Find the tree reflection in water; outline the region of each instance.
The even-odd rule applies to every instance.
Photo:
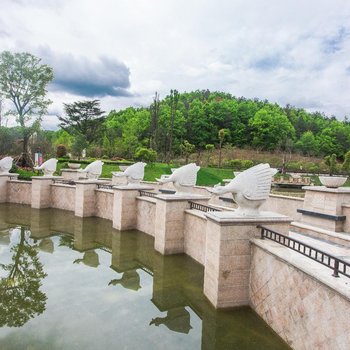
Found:
[[[19,242],[11,248],[12,256],[12,262],[8,264],[0,264],[0,268],[9,274],[7,276],[0,279],[0,327],[6,326],[11,327],[19,327],[23,325],[32,318],[43,313],[45,309],[47,297],[40,289],[42,284],[41,280],[47,276],[43,269],[43,265],[40,263],[36,246],[31,245],[27,237],[25,227],[20,227],[20,238]]]

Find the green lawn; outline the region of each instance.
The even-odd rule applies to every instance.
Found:
[[[212,168],[204,167],[199,170],[197,178],[197,185],[204,186],[211,186],[219,183],[224,179],[229,179],[233,178],[233,169],[226,169]],[[156,163],[151,165],[147,165],[145,169],[145,174],[144,181],[155,181],[156,178],[160,178],[161,174],[171,174],[171,168],[174,168],[175,166],[162,163]],[[104,164],[102,173],[101,177],[106,178],[111,178],[114,171],[120,171],[119,165],[109,164]],[[18,173],[20,174],[19,179],[30,180],[30,177],[38,174],[36,172],[32,172],[18,169]],[[56,175],[59,175],[62,168],[68,168],[67,163],[58,163]],[[320,185],[319,181],[317,176],[313,176],[316,185]],[[349,178],[344,186],[350,186],[350,180]],[[86,166],[84,163],[80,168],[85,168]]]
[[[206,168],[201,168],[198,174],[197,181],[197,185],[205,186],[210,185],[214,185],[220,182],[224,179],[233,177],[233,171],[230,169]],[[174,166],[161,163],[156,163],[151,165],[147,165],[145,169],[145,174],[144,181],[154,181],[158,178],[160,178],[162,174],[171,174],[171,168],[176,167]],[[106,178],[111,178],[114,171],[120,171],[119,165],[104,164],[102,173],[101,177]],[[31,172],[19,169],[18,169],[17,173],[20,173],[20,179],[30,180],[30,177],[34,175],[38,175],[37,172]],[[57,170],[55,174],[60,175],[61,168],[68,168],[67,163],[60,162],[57,166]],[[82,164],[81,168],[85,168],[86,164]]]

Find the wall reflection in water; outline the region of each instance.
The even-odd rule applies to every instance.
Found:
[[[113,229],[110,221],[94,218],[80,219],[69,212],[50,209],[35,210],[25,206],[0,204],[0,244],[6,246],[13,245],[11,249],[12,259],[0,265],[1,277],[0,327],[18,327],[23,325],[30,319],[44,312],[47,296],[39,289],[46,276],[45,267],[39,260],[38,251],[45,255],[45,262],[64,251],[68,258],[72,267],[84,267],[86,273],[108,268],[110,278],[106,279],[101,287],[106,288],[116,297],[120,294],[121,289],[132,292],[133,297],[146,292],[148,287],[142,283],[152,281],[150,300],[153,306],[145,323],[151,335],[159,327],[169,332],[195,338],[195,322],[201,321],[201,334],[197,334],[200,340],[202,349],[288,349],[281,339],[276,336],[265,323],[248,308],[231,311],[219,311],[214,309],[203,295],[203,267],[185,255],[162,256],[153,249],[153,238],[136,231],[120,232]],[[11,231],[20,233],[16,243],[11,242]],[[110,254],[108,267],[103,258],[106,254]],[[83,301],[88,299],[87,291],[83,291]],[[145,313],[133,317],[143,319]],[[157,344],[159,339],[147,339]],[[31,300],[24,302],[22,295]],[[54,236],[58,243],[54,244]],[[148,279],[141,278],[148,275]],[[56,349],[52,344],[51,349]]]

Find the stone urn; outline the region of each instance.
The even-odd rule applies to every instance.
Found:
[[[319,176],[320,181],[322,185],[326,186],[328,188],[337,188],[343,186],[347,179],[347,177],[343,176]]]
[[[75,170],[80,168],[80,163],[68,163],[68,167],[71,169],[75,169]]]

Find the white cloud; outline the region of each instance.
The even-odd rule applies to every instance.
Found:
[[[345,0],[324,1],[308,0],[285,1],[269,0],[265,1],[221,0],[215,1],[153,0],[115,1],[111,0],[39,1],[3,1],[0,17],[0,44],[2,48],[18,51],[26,50],[39,55],[41,47],[46,47],[58,60],[70,56],[93,77],[90,64],[106,57],[113,62],[121,62],[130,72],[130,97],[102,97],[102,109],[119,109],[131,105],[148,105],[156,89],[163,98],[173,87],[183,92],[198,89],[223,90],[238,96],[265,98],[283,104],[287,103],[312,110],[318,110],[341,118],[350,112],[349,88],[350,84],[349,62],[350,44],[350,3]],[[50,92],[54,103],[53,110],[62,111],[62,102],[71,102],[78,99],[62,86],[60,91]],[[96,76],[101,76],[104,66],[96,64]],[[66,73],[70,72],[73,67],[67,67]],[[71,72],[73,80],[76,72]]]

